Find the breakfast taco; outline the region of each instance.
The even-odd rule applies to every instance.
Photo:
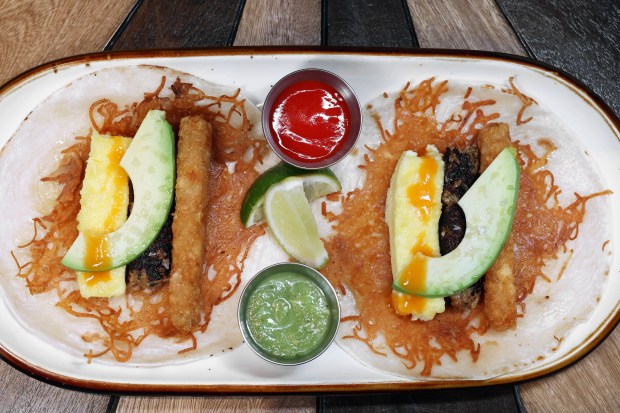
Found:
[[[339,333],[339,343],[359,360],[375,368],[401,376],[425,379],[485,379],[521,369],[552,355],[572,328],[590,317],[602,293],[611,260],[602,247],[611,238],[608,194],[596,169],[570,132],[546,109],[518,89],[512,77],[503,85],[486,85],[429,79],[391,94],[386,93],[367,104],[358,151],[334,168],[344,188],[340,202],[324,205],[329,261],[323,272],[342,294],[343,321]],[[491,197],[500,197],[494,208],[488,205]]]
[[[264,148],[258,109],[239,95],[239,89],[216,85],[186,74],[162,67],[133,66],[104,69],[78,79],[53,94],[35,108],[2,151],[0,158],[2,199],[0,211],[4,218],[1,240],[2,257],[0,282],[14,312],[36,335],[92,359],[155,363],[221,354],[241,344],[241,335],[231,322],[235,317],[236,301],[244,270],[244,259],[254,239],[264,232],[261,228],[244,229],[238,222],[238,203],[257,173],[253,167],[260,162]]]

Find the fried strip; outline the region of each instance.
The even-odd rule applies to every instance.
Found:
[[[172,244],[172,267],[169,292],[170,314],[173,325],[179,330],[188,332],[194,330],[199,326],[202,303],[201,285],[204,263],[206,239],[206,227],[208,196],[208,188],[212,141],[212,129],[210,124],[201,116],[185,117],[180,121],[177,155],[177,177],[175,189],[175,197],[176,209],[172,226],[173,237]]]
[[[516,292],[514,269],[514,239],[511,233],[492,267],[487,272],[484,279],[484,291],[485,311],[490,322],[491,328],[500,331],[515,328],[517,315]],[[485,170],[502,150],[511,145],[508,125],[504,123],[493,123],[480,130],[478,137],[478,143],[480,150],[480,159],[481,173]]]

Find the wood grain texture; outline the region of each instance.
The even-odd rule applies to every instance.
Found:
[[[523,401],[529,413],[562,411],[569,412],[620,412],[620,397],[617,392],[620,387],[620,329],[616,328],[608,338],[595,350],[583,360],[553,376],[521,385],[520,388]]]
[[[76,54],[101,50],[123,20],[136,0],[99,0],[95,8],[89,0],[2,0],[0,6],[0,85],[14,76],[32,67],[47,61]]]
[[[585,1],[581,0],[547,0],[543,2],[536,0],[497,0],[517,33],[526,44],[533,57],[563,69],[580,79],[605,99],[616,113],[620,115],[620,2],[616,0]]]
[[[98,413],[106,412],[110,397],[105,395],[97,395],[62,389],[36,380],[14,369],[0,360],[0,412],[55,412],[60,413],[64,412],[71,413],[80,411]]]
[[[324,44],[332,46],[396,47],[417,47],[417,41],[407,11],[406,2],[402,0],[387,0],[379,1],[357,0],[325,0],[327,15],[323,17],[326,21]]]
[[[316,408],[315,397],[303,396],[290,396],[286,397],[268,397],[212,398],[161,398],[145,397],[141,398],[133,397],[121,397],[115,413],[141,412],[139,413],[154,412],[222,412],[232,413],[239,412],[260,413],[264,412],[287,413],[307,413],[314,412]]]
[[[524,48],[493,0],[408,0],[409,6],[420,47],[431,48],[464,49],[471,49],[503,52],[521,55],[526,55]]]
[[[469,413],[490,412],[517,413],[518,411],[510,385],[487,388],[412,392],[395,395],[347,396],[335,396],[324,398],[319,402],[318,413],[360,413],[407,412],[411,411],[429,413]]]
[[[234,43],[235,46],[278,45],[319,45],[321,41],[321,0],[300,0],[292,2],[288,0],[247,0]]]
[[[227,1],[211,0],[200,1],[190,0],[165,1],[153,0],[144,0],[137,11],[112,48],[114,50],[162,48],[205,47],[232,45],[238,22],[237,15],[242,4],[242,0],[231,0]]]

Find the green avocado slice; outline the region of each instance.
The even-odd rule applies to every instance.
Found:
[[[174,192],[175,162],[175,146],[174,135],[171,125],[165,120],[165,111],[151,110],[147,114],[120,163],[127,173],[134,189],[134,201],[131,213],[127,220],[119,229],[104,236],[108,249],[107,259],[102,259],[91,266],[85,264],[86,250],[86,236],[81,232],[63,259],[62,264],[70,268],[81,271],[105,271],[125,265],[132,261],[153,242],[168,217],[173,200]]]
[[[466,231],[463,239],[456,249],[441,257],[426,257],[426,279],[423,287],[407,285],[407,281],[402,281],[402,271],[393,284],[393,289],[405,293],[428,297],[446,297],[461,291],[475,283],[493,264],[510,234],[514,218],[519,187],[520,169],[514,148],[509,147],[502,151],[458,203],[464,211],[466,222]]]

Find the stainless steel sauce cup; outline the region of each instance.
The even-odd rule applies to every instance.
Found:
[[[280,80],[274,85],[264,101],[262,116],[263,132],[272,150],[284,161],[294,166],[304,169],[318,169],[328,167],[343,159],[354,147],[360,133],[362,121],[361,107],[354,91],[342,78],[331,72],[320,69],[304,69],[289,74]],[[350,130],[342,147],[328,158],[315,161],[302,161],[288,156],[277,144],[271,133],[270,123],[271,111],[273,105],[277,98],[288,86],[306,80],[312,80],[322,82],[336,89],[344,99],[348,107],[350,116]]]
[[[303,264],[286,262],[273,265],[262,270],[253,277],[243,290],[238,309],[238,317],[239,325],[245,341],[256,354],[266,360],[276,364],[289,366],[302,364],[310,361],[321,355],[332,343],[336,335],[340,320],[340,307],[335,290],[326,278],[319,272]],[[298,357],[292,358],[276,356],[266,351],[256,343],[247,324],[247,311],[248,301],[251,295],[264,280],[278,273],[294,273],[305,277],[316,285],[325,294],[330,315],[328,330],[322,340],[310,351]]]

